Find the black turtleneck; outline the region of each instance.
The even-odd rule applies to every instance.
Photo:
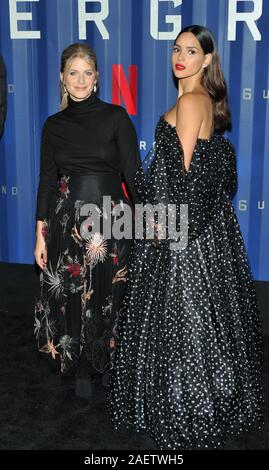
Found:
[[[133,183],[133,177],[140,164],[140,158],[135,129],[125,109],[119,106],[106,103],[102,101],[94,93],[84,101],[77,102],[68,97],[68,108],[49,117],[44,124],[42,135],[40,173],[40,181],[38,191],[36,219],[43,220],[48,217],[51,197],[55,193],[59,174],[69,175],[73,174],[80,175],[108,173],[119,175],[126,184],[128,192],[133,201],[137,201]]]

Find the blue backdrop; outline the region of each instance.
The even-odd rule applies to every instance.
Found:
[[[10,262],[33,263],[36,190],[38,184],[40,136],[42,125],[47,115],[57,112],[59,107],[59,60],[62,49],[72,42],[86,42],[94,48],[98,57],[101,82],[100,89],[101,98],[110,102],[121,102],[128,110],[136,127],[143,157],[152,144],[156,121],[175,101],[177,93],[171,75],[170,58],[173,40],[182,27],[195,23],[206,25],[215,34],[229,91],[230,106],[233,118],[233,130],[229,137],[236,147],[238,160],[239,189],[234,203],[240,222],[255,278],[259,280],[269,280],[268,246],[269,234],[269,157],[269,109],[268,105],[269,93],[269,2],[264,0],[78,0],[0,0],[0,47],[7,66],[8,84],[8,111],[4,135],[0,143],[0,260]]]

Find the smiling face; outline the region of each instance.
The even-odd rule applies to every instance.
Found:
[[[93,90],[94,86],[97,82],[97,73],[94,66],[94,63],[89,59],[78,57],[72,60],[67,66],[65,72],[60,74],[60,78],[65,86],[68,93],[74,101],[81,101],[89,97]]]
[[[194,35],[190,32],[185,32],[178,36],[176,40],[173,48],[172,59],[172,66],[175,77],[180,79],[185,78],[191,77],[197,74],[202,74],[205,65],[206,67],[210,62],[211,58],[211,54],[204,54],[204,53],[199,42]]]

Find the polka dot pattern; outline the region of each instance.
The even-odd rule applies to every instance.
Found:
[[[118,342],[113,361],[107,398],[109,413],[116,429],[123,425],[150,434],[160,449],[193,449],[217,447],[226,437],[262,424],[262,409],[263,397],[261,373],[262,367],[262,347],[261,320],[243,241],[231,202],[236,186],[235,155],[232,145],[225,137],[215,135],[209,140],[198,139],[189,171],[184,171],[183,151],[174,128],[161,117],[156,130],[156,148],[149,155],[136,179],[136,186],[142,202],[189,203],[189,243],[183,251],[169,250],[169,239],[157,245],[149,241],[137,240],[132,249],[126,292],[117,326]]]

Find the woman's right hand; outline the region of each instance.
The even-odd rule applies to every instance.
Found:
[[[44,239],[43,236],[39,237],[39,235],[36,239],[36,243],[34,253],[35,258],[36,262],[43,271],[46,266],[47,262],[47,253],[46,244]]]
[[[36,234],[36,243],[34,253],[35,258],[36,262],[38,265],[43,271],[46,266],[47,262],[47,251],[46,244],[44,236],[44,221],[37,221]]]

